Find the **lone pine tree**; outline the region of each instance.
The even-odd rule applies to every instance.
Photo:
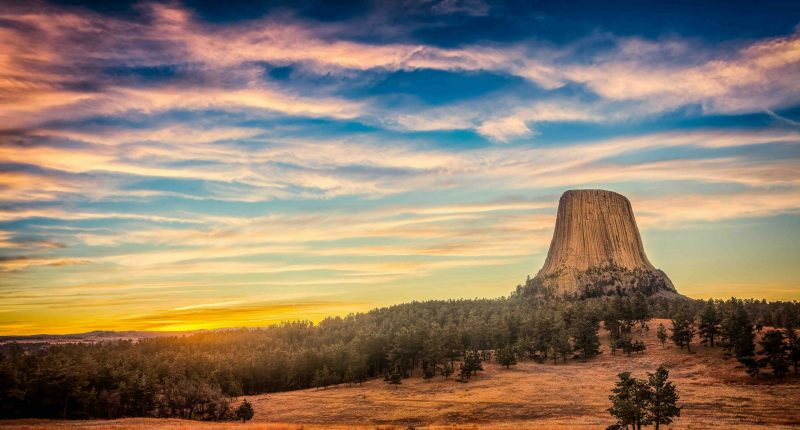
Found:
[[[402,384],[403,372],[396,366],[393,370],[387,373],[384,379],[387,383],[391,384],[396,386]]]
[[[661,424],[670,424],[673,417],[680,416],[680,409],[677,405],[678,395],[674,384],[668,380],[669,372],[663,364],[658,367],[655,373],[648,373],[648,385],[650,392],[650,400],[648,410],[647,422],[655,425],[655,429],[658,430]]]
[[[690,345],[695,333],[694,324],[693,320],[689,316],[687,308],[682,308],[672,320],[672,329],[673,333],[671,337],[674,343],[682,349],[684,345],[687,347],[687,351],[691,353]]]
[[[643,424],[646,424],[647,412],[647,408],[649,404],[650,393],[647,384],[643,381],[639,379],[631,377],[630,372],[623,372],[618,375],[619,379],[609,398],[613,405],[608,409],[609,413],[617,419],[617,423],[608,427],[608,430],[614,430],[631,427],[635,430],[640,429]]]
[[[443,363],[440,370],[440,374],[446,378],[444,379],[449,379],[449,375],[450,376],[454,373],[454,369],[452,363],[448,361]]]
[[[660,342],[662,346],[663,349],[665,344],[665,343],[668,338],[668,335],[665,327],[663,324],[659,324],[658,330],[657,333],[657,337]]]
[[[498,364],[504,366],[508,369],[511,365],[517,364],[516,354],[512,346],[509,345],[497,351],[497,360]]]
[[[243,422],[248,421],[252,419],[255,413],[250,402],[245,399],[235,411],[235,415],[237,419]]]

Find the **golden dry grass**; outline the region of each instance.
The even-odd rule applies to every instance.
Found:
[[[403,428],[411,426],[439,429],[469,429],[473,428],[514,429],[528,428],[535,429],[603,428],[613,422],[607,412],[609,391],[615,382],[617,373],[628,370],[640,378],[663,362],[671,369],[671,377],[678,387],[683,414],[669,429],[698,429],[713,428],[740,429],[769,427],[774,428],[800,428],[800,378],[791,377],[780,383],[765,379],[756,381],[746,376],[735,360],[723,360],[720,350],[694,345],[692,355],[669,344],[663,350],[654,337],[658,321],[652,321],[649,333],[640,335],[649,347],[645,355],[629,357],[623,355],[611,356],[605,340],[601,357],[584,363],[576,362],[555,365],[524,362],[507,370],[490,363],[484,365],[485,371],[465,384],[439,378],[425,382],[417,375],[398,386],[391,386],[380,380],[369,381],[361,386],[339,386],[321,390],[314,389],[247,397],[256,409],[255,422],[222,424],[189,422],[178,420],[134,419],[110,421],[26,421],[0,422],[0,426],[34,430],[96,428],[120,430],[159,429],[181,429],[226,430],[242,428],[252,430],[355,428]]]

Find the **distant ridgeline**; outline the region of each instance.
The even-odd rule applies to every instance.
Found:
[[[533,279],[528,279],[525,286],[529,293],[549,293],[584,298],[608,295],[641,293],[648,295],[678,296],[674,286],[665,273],[652,265],[646,256],[641,238],[629,200],[620,194],[603,190],[569,190],[560,197],[554,233],[545,263]]]

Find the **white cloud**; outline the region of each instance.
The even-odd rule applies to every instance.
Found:
[[[479,133],[492,139],[499,142],[506,142],[513,138],[526,138],[534,135],[534,131],[527,125],[525,121],[517,117],[513,117],[485,120],[477,129]]]

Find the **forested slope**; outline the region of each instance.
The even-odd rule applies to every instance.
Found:
[[[628,354],[636,346],[628,335],[637,324],[644,324],[653,316],[669,318],[676,316],[693,320],[708,303],[678,298],[633,296],[586,300],[568,300],[531,293],[523,287],[509,297],[490,300],[461,300],[414,302],[336,318],[328,318],[317,324],[293,322],[257,329],[223,330],[189,336],[88,344],[56,345],[31,354],[14,345],[4,347],[0,375],[0,417],[105,418],[132,416],[176,417],[210,420],[230,419],[229,401],[234,396],[290,390],[384,377],[391,381],[409,377],[416,368],[415,377],[439,375],[467,378],[479,369],[464,371],[472,356],[478,363],[504,352],[514,359],[547,362],[591,359],[598,353],[600,321],[609,329],[615,347]],[[719,311],[720,345],[731,346],[726,340],[725,323],[738,313],[744,312],[751,332],[759,326],[797,327],[800,305],[796,302],[731,301],[711,303]]]

